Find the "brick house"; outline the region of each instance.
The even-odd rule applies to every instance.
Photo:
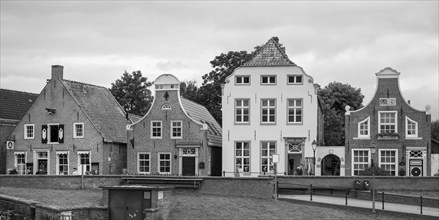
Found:
[[[7,139],[13,148],[7,151],[7,169],[11,170],[15,167],[21,175],[29,170],[34,174],[40,169],[43,174],[58,175],[64,175],[71,174],[76,167],[80,173],[88,171],[101,174],[109,174],[122,173],[122,169],[126,167],[126,145],[127,141],[125,127],[132,122],[112,95],[107,88],[63,79],[63,67],[55,64],[52,68],[52,76],[38,97]]]
[[[128,173],[139,174],[149,174],[172,175],[194,176],[221,175],[221,128],[206,108],[196,103],[186,99],[180,96],[180,81],[174,76],[169,74],[165,74],[160,76],[154,81],[155,93],[153,104],[147,114],[139,121],[127,127],[129,140],[127,152],[128,156]]]
[[[279,155],[277,170],[280,174],[292,175],[299,165],[303,164],[305,170],[304,174],[314,174],[314,161],[312,143],[323,146],[323,118],[322,111],[317,94],[317,86],[311,76],[306,73],[302,68],[291,61],[273,37],[265,45],[261,46],[252,58],[234,71],[227,79],[222,89],[223,147],[223,169],[227,176],[255,176],[274,173],[273,155]]]
[[[377,78],[377,86],[375,94],[370,103],[358,110],[354,111],[350,111],[348,106],[346,107],[345,122],[345,153],[346,175],[349,176],[361,175],[362,171],[374,164],[383,169],[393,176],[424,176],[431,175],[431,119],[430,106],[427,106],[425,111],[418,110],[405,101],[399,88],[399,77],[400,73],[391,68],[387,67],[376,74]]]
[[[0,174],[6,174],[6,142],[7,138],[24,115],[29,109],[35,100],[38,96],[38,94],[24,92],[4,89],[0,89]]]

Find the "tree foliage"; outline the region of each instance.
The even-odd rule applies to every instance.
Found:
[[[431,138],[437,140],[439,140],[439,120],[436,120],[432,122],[431,125]]]
[[[324,88],[319,90],[318,93],[319,98],[322,100],[324,108],[323,112],[325,116],[324,117],[325,122],[324,125],[324,138],[326,146],[340,146],[344,145],[345,137],[344,127],[345,123],[344,120],[345,108],[348,104],[351,108],[351,110],[355,110],[361,108],[364,95],[362,95],[361,90],[353,87],[348,84],[344,84],[339,82],[331,82]]]
[[[152,103],[153,98],[149,89],[152,83],[147,80],[147,77],[143,77],[141,71],[135,71],[129,74],[126,70],[121,77],[121,79],[117,79],[114,84],[113,82],[111,85],[110,91],[126,112],[138,115],[142,115],[146,114],[150,107]]]
[[[181,82],[180,85],[180,95],[185,98],[193,101],[199,103],[199,93],[198,95],[199,90],[197,86],[195,81],[188,81],[184,82]]]

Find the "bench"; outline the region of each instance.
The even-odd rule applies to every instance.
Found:
[[[151,185],[166,185],[173,186],[176,188],[191,188],[196,189],[200,188],[202,180],[204,179],[190,178],[148,178],[140,177],[136,178],[134,177],[130,178],[126,177],[121,179],[126,183],[124,184],[130,184]]]

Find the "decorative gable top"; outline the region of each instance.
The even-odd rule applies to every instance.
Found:
[[[158,90],[179,90],[180,81],[174,76],[171,74],[162,74],[154,81],[155,89]]]
[[[0,118],[2,119],[21,120],[22,118],[30,108],[39,95],[37,94],[30,93],[24,92],[4,89],[0,89]]]
[[[285,53],[284,51],[279,45],[276,40],[276,37],[273,37],[264,45],[259,48],[255,53],[255,54],[252,59],[251,59],[243,64],[242,66],[296,66],[296,64],[291,61]]]
[[[390,67],[387,67],[381,70],[377,73],[376,74],[377,78],[399,78],[400,73],[394,69]]]

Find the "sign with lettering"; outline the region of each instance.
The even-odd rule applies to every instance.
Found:
[[[379,105],[382,106],[396,106],[396,98],[380,98],[379,101]]]

